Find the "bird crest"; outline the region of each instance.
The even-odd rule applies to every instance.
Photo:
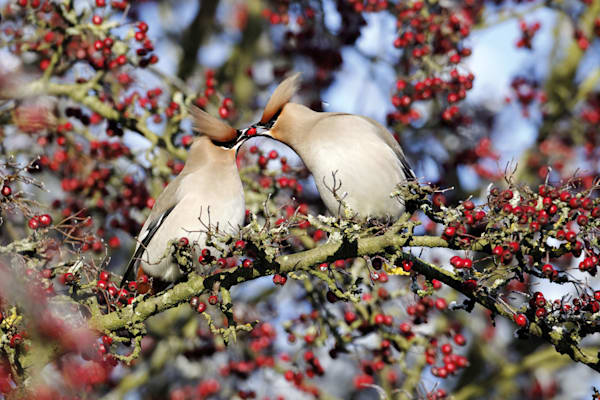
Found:
[[[199,107],[193,105],[188,109],[193,119],[193,129],[208,136],[211,139],[218,142],[228,142],[236,139],[237,133],[235,129],[228,124],[200,109]]]
[[[296,73],[280,83],[271,96],[263,112],[260,123],[265,124],[271,120],[290,100],[297,91],[300,83],[300,73]]]

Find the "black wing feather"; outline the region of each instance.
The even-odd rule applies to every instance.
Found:
[[[414,172],[410,166],[406,158],[404,157],[399,157],[399,159],[401,163],[403,172],[405,176],[408,181],[415,181],[417,180],[416,176]]]
[[[147,247],[151,240],[158,230],[162,225],[168,216],[176,206],[176,204],[171,207],[167,209],[154,220],[150,223],[147,230],[145,235],[141,241],[141,242],[128,264],[120,285],[121,288],[126,281],[134,280],[135,275],[134,272],[135,268],[134,267],[136,263],[142,256]]]

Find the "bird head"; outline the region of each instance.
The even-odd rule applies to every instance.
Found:
[[[268,136],[272,137],[271,129],[275,124],[285,105],[289,103],[291,99],[298,90],[300,83],[300,73],[297,73],[283,80],[277,87],[271,96],[265,107],[262,115],[260,121],[246,128],[237,131],[238,137],[237,141],[244,141],[255,136]]]

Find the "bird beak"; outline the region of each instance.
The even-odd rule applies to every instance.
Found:
[[[253,137],[260,136],[270,136],[270,128],[266,127],[259,124],[254,124],[244,129],[238,130],[238,135],[236,145],[240,142],[243,142]]]

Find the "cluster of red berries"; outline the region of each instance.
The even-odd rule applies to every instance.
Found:
[[[118,141],[111,142],[105,141],[92,140],[90,143],[90,155],[95,158],[108,161],[113,160],[122,156],[128,157],[131,153],[129,147],[122,143]]]
[[[396,83],[397,92],[392,98],[392,103],[398,110],[388,116],[389,122],[398,121],[406,124],[413,120],[418,119],[419,115],[417,111],[410,107],[416,101],[424,101],[433,99],[437,96],[445,99],[449,106],[442,113],[442,119],[447,122],[458,121],[455,117],[459,112],[458,107],[453,105],[466,97],[467,91],[471,90],[473,86],[474,76],[472,73],[461,75],[457,69],[451,69],[449,80],[444,80],[438,77],[433,77],[412,83],[400,78]]]
[[[364,12],[369,13],[382,11],[388,9],[391,3],[387,0],[347,0],[353,6],[355,13],[360,13]]]
[[[34,216],[29,219],[28,224],[29,228],[34,230],[40,228],[44,227],[48,227],[52,223],[52,219],[50,215],[48,214],[41,214],[43,215]]]
[[[536,80],[520,76],[516,76],[511,83],[511,88],[517,101],[521,106],[523,114],[526,118],[529,114],[529,107],[537,100],[543,103],[547,100],[545,93],[539,88],[539,84]],[[510,102],[510,98],[508,98],[506,102]]]
[[[447,301],[442,297],[438,297],[435,301],[432,297],[427,296],[420,298],[416,304],[412,304],[407,307],[406,311],[409,316],[413,318],[413,323],[417,324],[426,323],[429,312],[435,309],[437,309],[441,311],[447,308]]]
[[[192,386],[187,385],[182,387],[178,387],[172,390],[169,395],[169,400],[189,400],[199,398],[205,399],[218,394],[221,390],[221,386],[218,380],[211,378],[203,379],[196,385]]]
[[[216,89],[217,81],[215,77],[215,72],[211,69],[207,69],[205,73],[205,87],[204,96],[197,97],[194,102],[198,107],[203,108],[207,105],[210,98],[216,95]],[[227,102],[223,101],[220,108],[224,108],[224,112],[227,111],[227,116],[229,111],[229,107],[233,108],[233,103],[230,98]],[[221,114],[222,114],[220,109],[219,114],[224,118]]]
[[[99,303],[119,307],[128,304],[132,304],[138,292],[138,286],[145,286],[149,284],[149,279],[147,275],[143,274],[138,277],[137,281],[129,281],[126,288],[119,288],[115,283],[111,281],[111,274],[107,271],[101,271],[96,284],[97,296]]]
[[[453,256],[450,260],[451,265],[458,269],[469,269],[471,268],[473,264],[472,260],[468,258],[464,258],[457,256]]]
[[[462,40],[470,34],[474,16],[467,12],[446,14],[447,10],[439,8],[429,7],[426,12],[422,12],[423,8],[427,6],[425,2],[417,1],[411,4],[403,3],[398,3],[397,8],[398,15],[397,24],[403,34],[394,42],[394,46],[410,49],[412,58],[417,60],[428,54],[448,54],[450,63],[459,63],[462,56],[470,56],[471,50],[462,46]]]
[[[443,238],[449,241],[459,243],[457,244],[468,246],[472,240],[479,227],[486,222],[486,212],[482,210],[475,210],[475,205],[471,200],[467,200],[462,203],[461,214],[462,214],[460,219],[449,223],[442,233]],[[434,205],[436,200],[434,197]]]
[[[433,339],[430,343],[430,346],[425,349],[425,357],[427,364],[434,365],[438,356],[441,356],[442,365],[432,367],[431,371],[433,375],[443,379],[456,374],[461,369],[467,367],[469,363],[466,357],[453,352],[453,346],[451,342],[444,343],[440,347],[437,339]],[[440,351],[438,354],[438,347]],[[456,335],[455,337],[455,343],[456,341]]]
[[[532,49],[532,41],[535,34],[540,28],[541,26],[540,22],[535,22],[528,25],[525,21],[520,21],[519,26],[521,32],[521,36],[516,44],[517,47],[522,48]]]

